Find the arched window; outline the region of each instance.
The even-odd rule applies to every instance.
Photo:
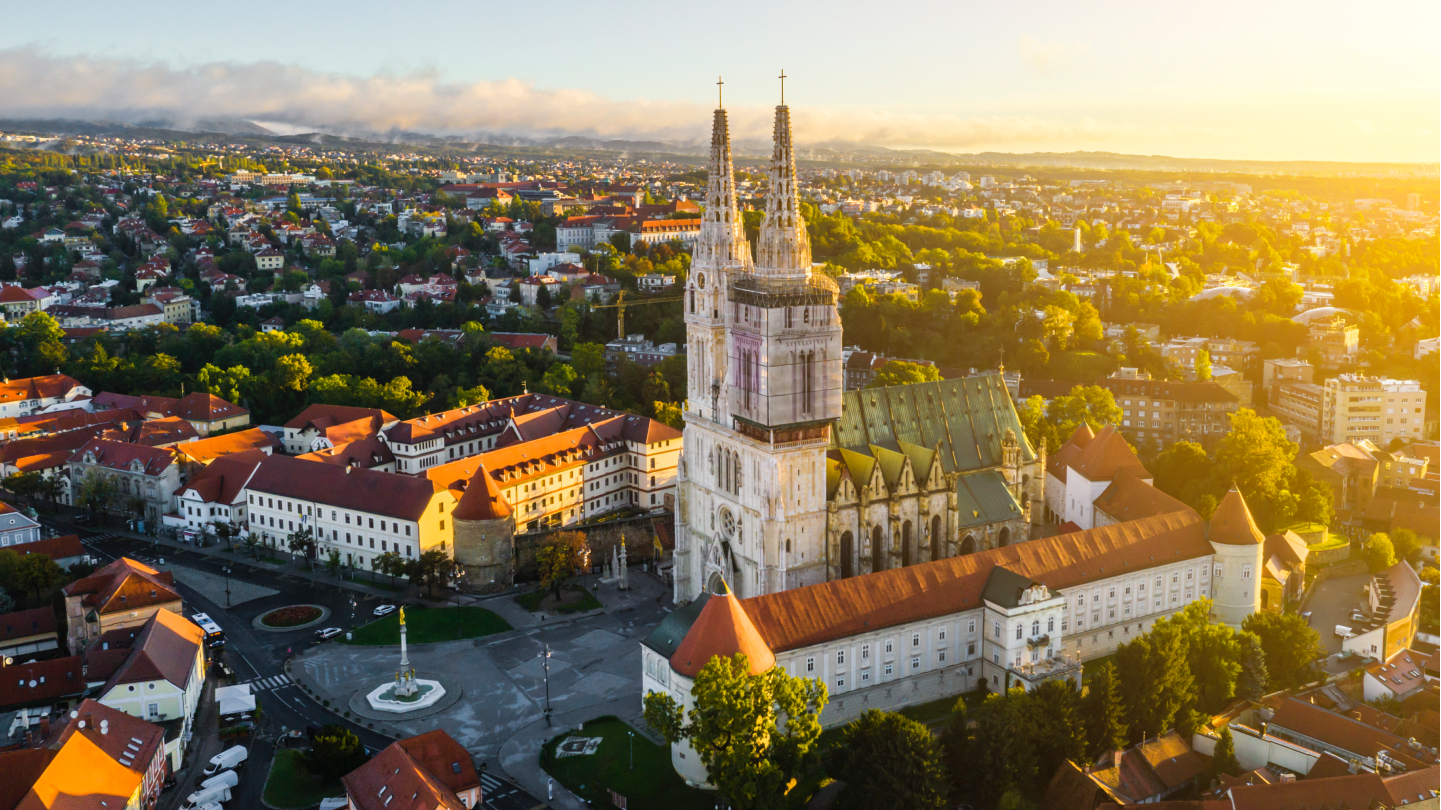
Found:
[[[1040,625],[1039,621],[1033,621],[1031,628],[1031,636],[1036,637],[1040,635]]]
[[[854,566],[853,562],[854,550],[854,541],[852,533],[848,531],[842,534],[840,541],[840,558],[841,556],[840,574],[842,578],[849,578],[854,576]]]
[[[902,526],[902,546],[901,550],[902,558],[902,567],[909,567],[912,563],[912,523],[909,521],[905,521]]]
[[[1003,547],[1008,545],[1010,540],[1010,531],[1008,527],[1003,527],[1000,532],[998,538],[998,547]]]
[[[883,534],[881,527],[878,525],[873,528],[872,537],[872,572],[877,572],[885,570],[885,566]]]
[[[930,531],[931,560],[935,560],[940,559],[943,555],[943,547],[941,535],[942,529],[941,519],[939,515],[934,515],[931,520]]]
[[[976,552],[976,542],[973,536],[967,535],[962,541],[959,552],[962,555],[970,554]]]

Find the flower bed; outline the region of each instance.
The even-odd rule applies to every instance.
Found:
[[[273,610],[261,617],[261,624],[267,627],[278,628],[297,627],[318,621],[323,613],[321,608],[310,605],[294,605]]]

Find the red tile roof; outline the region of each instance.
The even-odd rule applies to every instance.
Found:
[[[476,521],[501,519],[509,516],[513,513],[490,474],[484,467],[480,467],[465,487],[464,493],[460,498],[453,515],[456,520],[469,520]]]
[[[87,688],[82,659],[78,655],[13,665],[0,669],[0,708],[14,708],[52,703],[62,698],[74,697],[83,694]]]
[[[282,456],[270,456],[261,463],[246,488],[253,492],[281,496],[363,512],[414,521],[422,516],[439,488],[428,479],[347,467]]]
[[[0,642],[8,642],[15,639],[55,632],[57,627],[54,610],[48,606],[0,615]]]
[[[727,589],[724,593],[713,594],[707,602],[670,659],[672,670],[693,679],[714,656],[729,658],[738,653],[747,654],[750,674],[762,674],[775,665],[775,656],[738,600]]]
[[[1094,507],[1120,522],[1172,512],[1187,508],[1183,503],[1140,478],[1130,469],[1122,469],[1094,502]]]
[[[41,554],[57,561],[77,557],[83,557],[86,552],[77,535],[66,535],[47,538],[31,542],[11,545],[5,548],[22,557],[29,554]]]
[[[353,807],[357,810],[466,810],[455,793],[418,763],[406,750],[402,743],[398,742],[390,745],[359,768],[341,779]]]
[[[88,576],[64,586],[66,597],[82,597],[82,604],[96,609],[102,614],[118,611],[133,611],[139,608],[180,602],[181,596],[173,589],[173,573],[160,572],[134,560],[122,557]]]
[[[456,794],[475,788],[481,784],[470,753],[444,731],[438,729],[421,735],[401,740],[396,743],[404,749],[414,762]]]
[[[83,386],[78,380],[62,374],[54,374],[22,379],[7,380],[0,384],[0,402],[8,402],[32,399],[59,398],[66,396],[72,389]]]
[[[105,439],[92,439],[69,459],[71,464],[85,463],[128,472],[137,472],[150,476],[160,476],[175,461],[174,451],[166,448],[158,448]]]
[[[304,409],[301,413],[284,424],[285,428],[302,430],[308,428],[320,430],[335,425],[362,419],[379,420],[375,428],[378,432],[381,425],[397,421],[395,417],[382,410],[349,406],[314,404]]]
[[[1140,462],[1123,437],[1114,427],[1108,425],[1087,444],[1069,466],[1090,481],[1112,480],[1123,470],[1128,470],[1140,478],[1149,479],[1153,477]]]
[[[165,610],[155,612],[146,623],[131,648],[127,659],[108,680],[98,694],[103,697],[119,685],[148,681],[164,680],[183,690],[190,682],[204,637],[203,631],[187,618]]]
[[[966,555],[749,598],[741,603],[772,651],[795,649],[854,634],[977,608],[992,569],[998,565],[1057,591],[1114,575],[1124,570],[1139,570],[1212,555],[1213,549],[1204,537],[1204,523],[1194,511],[1188,510],[1001,547]]]
[[[1209,539],[1213,542],[1228,545],[1258,545],[1264,543],[1264,537],[1256,525],[1241,493],[1233,486],[1223,498],[1212,517],[1210,524],[1211,530]]]
[[[280,443],[270,434],[259,428],[253,428],[246,430],[214,436],[186,443],[177,447],[177,452],[184,458],[207,465],[217,459],[232,455],[260,452],[262,456],[279,447]]]

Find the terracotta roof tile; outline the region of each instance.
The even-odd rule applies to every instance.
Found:
[[[761,674],[775,665],[775,656],[738,600],[728,590],[724,593],[714,594],[707,602],[670,659],[672,670],[693,679],[714,656],[732,657],[737,653],[747,654],[750,674]]]
[[[1096,508],[1120,522],[1172,512],[1187,508],[1183,503],[1140,478],[1130,469],[1122,469],[1103,492],[1093,503]]]
[[[7,642],[12,640],[56,631],[57,625],[54,610],[48,606],[29,610],[19,611],[0,615],[0,641]]]
[[[1123,470],[1128,470],[1139,477],[1147,479],[1152,477],[1132,451],[1124,438],[1114,427],[1108,425],[1090,442],[1069,466],[1090,481],[1112,480]]]
[[[1256,525],[1241,493],[1233,486],[1222,499],[1210,522],[1210,541],[1226,545],[1256,545],[1264,543],[1264,538]]]
[[[86,552],[77,535],[67,535],[47,538],[36,541],[8,546],[6,549],[22,556],[30,554],[42,554],[56,561],[77,557],[84,557]]]
[[[246,488],[258,494],[263,493],[412,521],[418,520],[430,504],[438,487],[428,479],[347,467],[276,455],[262,461]]]
[[[976,608],[992,568],[999,565],[1057,591],[1114,575],[1123,570],[1138,570],[1211,555],[1214,551],[1205,540],[1202,521],[1193,510],[1186,510],[1002,547],[961,556],[749,598],[741,603],[772,651],[786,651],[858,633]]]

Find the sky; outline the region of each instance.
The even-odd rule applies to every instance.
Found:
[[[825,4],[740,0],[725,3],[595,2],[494,3],[286,2],[255,0],[239,5],[151,0],[139,5],[70,0],[63,23],[45,3],[13,4],[0,27],[0,117],[110,118],[124,120],[240,117],[283,131],[483,133],[537,137],[572,135],[685,142],[706,138],[720,75],[735,137],[768,138],[782,68],[799,143],[849,142],[961,152],[1098,151],[1230,159],[1435,162],[1441,155],[1441,11],[1436,0],[1176,3],[1054,0],[1008,3],[833,0]]]

